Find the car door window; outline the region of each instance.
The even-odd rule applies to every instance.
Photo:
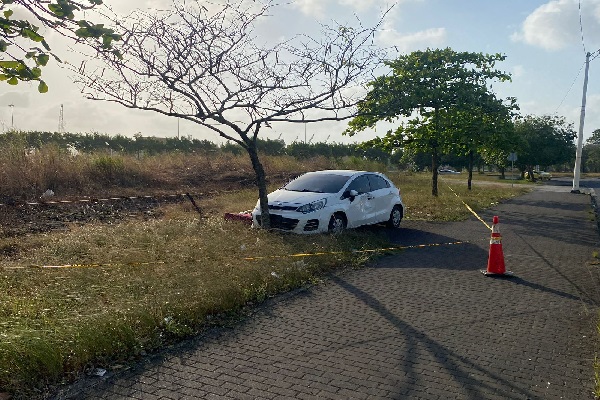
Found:
[[[389,182],[388,182],[383,178],[377,175],[371,174],[368,177],[370,184],[371,191],[375,191],[381,189],[389,188],[390,186]]]
[[[355,190],[360,194],[366,193],[370,192],[370,188],[369,181],[368,177],[365,175],[361,175],[353,180],[348,187],[347,190]]]

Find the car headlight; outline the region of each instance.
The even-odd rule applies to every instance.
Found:
[[[327,199],[320,199],[322,200],[315,201],[301,206],[296,209],[297,212],[300,212],[304,214],[310,213],[321,209],[324,208],[327,202]]]

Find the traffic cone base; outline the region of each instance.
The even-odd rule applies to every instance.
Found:
[[[508,278],[513,277],[515,276],[513,272],[509,271],[504,271],[503,273],[499,273],[489,272],[486,270],[480,270],[485,276],[496,277],[504,277]]]

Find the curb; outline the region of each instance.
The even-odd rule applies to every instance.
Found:
[[[591,198],[591,203],[594,210],[594,213],[597,225],[598,231],[600,234],[600,212],[598,206],[598,199],[595,190],[591,187],[589,190]]]

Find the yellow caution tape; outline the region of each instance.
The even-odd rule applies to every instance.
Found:
[[[384,248],[370,249],[358,250],[354,250],[350,253],[368,253],[388,251],[394,251],[410,249],[417,248],[424,248],[440,246],[453,245],[465,244],[471,242],[465,241],[455,241],[457,242],[452,242],[428,244],[404,246],[400,246]],[[277,259],[293,257],[307,257],[328,255],[345,254],[350,252],[336,251],[338,252],[326,252],[304,253],[300,253],[288,255],[256,257],[250,257],[242,258],[243,260],[252,261],[264,259]]]
[[[490,230],[492,229],[491,226],[486,223],[470,206],[461,199],[459,195],[455,192],[451,186],[445,182],[448,187],[454,194],[476,218],[480,221]]]
[[[29,268],[48,269],[55,269],[78,268],[96,268],[105,267],[128,266],[139,266],[148,265],[165,264],[165,261],[158,260],[153,262],[138,262],[116,263],[100,263],[78,264],[51,265],[34,265],[24,266],[6,267],[2,267],[2,269],[8,270],[25,269]]]
[[[456,245],[471,243],[468,241],[458,241],[454,242],[415,245],[391,247],[383,248],[369,249],[346,251],[323,252],[307,253],[300,253],[284,255],[249,257],[240,258],[241,260],[248,261],[253,261],[267,259],[275,259],[292,258],[309,257],[329,255],[337,255],[350,253],[354,254],[365,253],[372,253],[390,251],[395,251],[418,248],[425,248],[441,246]],[[38,266],[32,265],[28,266],[8,267],[1,267],[4,269],[24,269],[29,268],[52,269],[85,268],[116,267],[114,266],[140,266],[147,265],[166,264],[166,261],[158,260],[151,262],[108,263],[71,264],[57,265],[48,265]]]
[[[154,196],[150,195],[126,196],[117,197],[95,198],[88,198],[73,200],[50,200],[42,201],[28,202],[22,203],[29,206],[45,205],[68,204],[82,203],[99,202],[119,201],[120,200],[162,199],[185,197],[189,194],[184,193],[182,194],[171,194]],[[7,206],[7,204],[0,203],[0,207]],[[198,193],[200,194],[195,194],[195,196],[201,196],[205,193]]]

